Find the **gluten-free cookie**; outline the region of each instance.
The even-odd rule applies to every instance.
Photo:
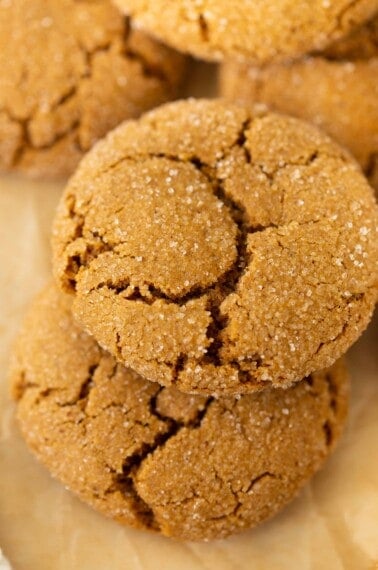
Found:
[[[130,21],[106,0],[91,1],[59,0],[14,0],[0,4],[0,171],[17,170],[36,177],[57,177],[71,174],[82,156],[96,141],[125,119],[137,117],[143,112],[175,97],[184,69],[184,58],[141,32],[132,29]]]
[[[262,114],[219,101],[191,100],[170,104],[119,127],[86,156],[64,192],[54,221],[53,242],[55,276],[62,289],[75,295],[73,314],[101,345],[122,362],[150,380],[188,392],[207,394],[238,394],[273,386],[288,386],[314,371],[332,364],[357,339],[369,321],[377,295],[378,239],[378,209],[371,189],[352,157],[314,127],[293,118],[268,113]]]
[[[136,23],[169,44],[181,50],[204,59],[217,60],[230,57],[252,61],[259,64],[270,61],[297,57],[316,49],[324,48],[333,41],[344,36],[357,25],[369,19],[378,9],[378,0],[359,0],[352,2],[348,0],[276,0],[272,2],[264,0],[166,0],[114,0],[119,7],[135,18]]]
[[[17,403],[17,416],[22,433],[32,451],[51,472],[83,500],[104,514],[124,524],[187,540],[204,540],[223,537],[254,526],[272,516],[293,498],[308,479],[319,469],[339,438],[346,417],[348,385],[344,367],[339,363],[327,371],[315,373],[288,390],[272,389],[256,394],[216,400],[210,397],[185,395],[174,388],[163,388],[146,380],[119,364],[75,324],[71,314],[72,297],[61,293],[50,285],[36,300],[29,311],[16,345],[11,366],[12,391]]]
[[[339,142],[350,150],[360,163],[371,183],[378,190],[378,16],[370,22],[356,30],[347,39],[338,42],[322,53],[312,55],[297,61],[267,66],[260,68],[230,61],[223,64],[220,75],[220,94],[230,100],[246,104],[263,103],[277,111],[289,114],[312,122],[322,128]]]

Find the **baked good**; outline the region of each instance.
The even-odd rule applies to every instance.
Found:
[[[211,397],[185,395],[174,388],[163,388],[146,380],[119,364],[75,324],[71,314],[72,297],[59,292],[54,285],[49,285],[38,297],[29,311],[16,344],[11,367],[12,390],[17,403],[17,416],[22,433],[30,448],[51,472],[83,500],[104,514],[124,524],[187,540],[202,540],[225,536],[253,526],[273,515],[292,499],[315,471],[319,469],[339,438],[346,417],[348,384],[343,365],[339,363],[329,370],[315,373],[287,391],[271,389],[256,394],[216,400]]]
[[[317,129],[293,118],[267,113],[259,115],[249,110],[219,101],[191,100],[166,105],[119,127],[86,156],[64,192],[54,222],[53,244],[55,276],[62,289],[75,294],[74,315],[102,346],[123,363],[150,380],[188,392],[204,394],[240,394],[272,386],[287,386],[317,370],[331,365],[352,344],[368,324],[377,296],[378,232],[378,209],[370,187],[351,157]]]
[[[323,48],[338,38],[345,36],[353,27],[369,19],[378,9],[378,0],[331,0],[277,0],[270,2],[263,0],[218,0],[114,0],[120,9],[133,16],[137,24],[176,48],[204,59],[220,60],[228,56],[263,63],[302,55],[310,51]]]
[[[140,32],[131,28],[130,20],[121,15],[109,0],[85,1],[65,0],[14,0],[0,3],[0,171],[17,170],[36,177],[59,177],[71,174],[82,156],[96,141],[125,119],[136,117],[145,111],[175,96],[184,71],[184,58]]]
[[[258,68],[228,60],[222,65],[220,75],[220,94],[229,100],[245,104],[264,103],[274,110],[292,115],[312,122],[322,128],[337,141],[350,150],[360,163],[371,183],[378,190],[378,16],[366,25],[356,30],[346,39],[338,42],[322,53],[314,54],[300,60]]]

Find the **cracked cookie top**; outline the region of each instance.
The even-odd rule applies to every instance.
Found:
[[[377,296],[378,242],[378,211],[371,189],[354,160],[317,129],[292,118],[271,114],[258,114],[224,102],[191,100],[169,104],[115,130],[85,158],[66,189],[57,212],[53,234],[55,276],[62,289],[75,294],[74,314],[90,333],[121,362],[149,379],[193,394],[242,394],[270,386],[287,386],[315,370],[331,365],[353,342],[367,325]]]
[[[245,59],[260,64],[299,56],[316,49],[324,48],[333,41],[344,36],[355,26],[369,19],[378,9],[378,0],[277,0],[270,2],[263,0],[218,0],[167,0],[163,2],[155,0],[115,0],[116,4],[127,13],[132,15],[138,24],[169,44],[183,51],[202,58],[212,60],[221,60],[225,58]]]
[[[72,297],[59,292],[54,285],[49,285],[37,298],[28,313],[14,350],[10,373],[13,395],[17,402],[17,416],[23,434],[29,446],[50,472],[94,508],[122,523],[189,540],[203,540],[223,537],[256,525],[277,512],[296,495],[299,489],[322,464],[338,439],[346,417],[348,385],[344,367],[340,362],[329,370],[312,375],[288,390],[270,389],[257,394],[216,399],[210,397],[186,395],[173,388],[164,388],[146,380],[119,364],[74,322],[71,312]]]
[[[337,42],[321,53],[315,53],[299,60],[257,68],[248,64],[228,61],[222,65],[220,75],[220,94],[232,101],[247,105],[263,103],[276,111],[289,114],[315,123],[351,151],[360,164],[373,186],[378,191],[378,16],[368,23],[355,30],[346,38]]]
[[[74,314],[94,337],[121,362],[147,378],[167,386],[173,384],[182,391],[204,394],[240,394],[271,386],[287,386],[315,370],[331,365],[351,344],[367,325],[377,296],[378,246],[378,210],[370,187],[351,157],[315,128],[292,118],[271,114],[254,114],[249,110],[218,101],[191,100],[169,104],[115,130],[85,158],[66,189],[57,212],[53,234],[54,270],[61,288],[75,294]]]
[[[137,117],[143,112],[175,96],[184,71],[184,58],[140,32],[131,28],[130,20],[122,16],[109,0],[33,0],[15,0],[0,3],[0,171],[17,170],[36,177],[57,177],[71,174],[82,156],[96,141],[125,119]]]

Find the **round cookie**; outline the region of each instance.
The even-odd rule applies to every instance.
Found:
[[[335,44],[325,52],[313,55],[302,60],[269,66],[259,69],[250,65],[228,61],[222,65],[220,75],[220,94],[229,100],[246,104],[262,102],[277,111],[290,114],[299,118],[311,121],[321,127],[341,144],[348,148],[360,163],[373,186],[378,192],[378,16],[366,25],[357,30],[346,39]]]
[[[53,231],[53,251],[55,275],[62,289],[75,294],[74,315],[105,349],[146,378],[194,394],[240,394],[271,386],[288,386],[314,371],[331,365],[352,344],[368,324],[377,296],[378,242],[378,211],[371,188],[350,156],[316,128],[289,117],[269,113],[258,115],[246,109],[219,101],[190,100],[167,105],[118,128],[88,154],[66,188],[59,205]]]
[[[17,170],[35,177],[59,177],[71,174],[84,153],[100,138],[125,119],[137,117],[143,112],[175,97],[184,71],[184,58],[139,31],[132,30],[129,19],[122,16],[109,0],[85,1],[65,0],[14,0],[0,4],[0,171]]]
[[[213,60],[221,60],[226,57],[248,60],[260,64],[299,56],[316,49],[322,49],[335,40],[346,35],[353,27],[369,19],[378,9],[378,0],[359,0],[352,2],[348,0],[277,0],[270,2],[263,0],[238,0],[236,7],[234,0],[115,0],[116,4],[135,19],[136,24],[149,31],[170,45],[204,59]]]
[[[104,514],[122,523],[186,540],[199,540],[223,537],[254,526],[277,512],[294,497],[306,481],[319,469],[338,439],[346,417],[348,385],[344,367],[340,362],[330,370],[315,373],[287,391],[271,389],[257,394],[216,400],[210,397],[185,395],[174,388],[163,388],[146,380],[119,364],[76,325],[71,315],[72,296],[63,295],[50,285],[35,301],[28,314],[16,345],[11,368],[12,391],[17,403],[17,416],[24,437],[32,450],[51,472],[83,500]]]

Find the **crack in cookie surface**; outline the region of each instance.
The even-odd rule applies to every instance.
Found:
[[[122,523],[180,538],[200,540],[226,536],[257,524],[282,508],[322,463],[338,439],[345,417],[347,384],[343,367],[339,364],[325,372],[320,372],[289,390],[270,390],[254,395],[215,399],[203,396],[193,396],[149,382],[119,364],[78,327],[71,314],[72,298],[61,294],[52,284],[36,299],[27,316],[15,346],[11,369],[12,391],[17,403],[17,417],[24,437],[35,455],[46,465],[50,472],[95,509]],[[328,447],[325,438],[328,423],[334,439]]]
[[[191,102],[171,104],[117,130],[86,159],[67,189],[60,206],[54,230],[55,273],[65,289],[75,293],[74,310],[77,317],[107,350],[148,378],[190,392],[214,394],[256,391],[270,384],[287,386],[320,366],[326,366],[350,344],[357,330],[362,330],[370,318],[375,294],[376,244],[373,239],[377,211],[370,191],[350,157],[315,129],[293,119],[267,113],[256,114],[219,102]],[[345,288],[346,274],[352,287],[350,291]],[[179,254],[171,255],[171,244]],[[200,133],[201,124],[208,134]]]
[[[124,17],[106,0],[96,3],[64,0],[62,5],[54,0],[32,4],[19,0],[11,4],[0,8],[0,30],[4,37],[4,48],[0,57],[4,81],[0,90],[1,170],[20,170],[36,175],[64,176],[72,172],[82,156],[95,142],[123,120],[139,115],[153,106],[173,98],[177,91],[184,68],[184,58],[132,28],[129,17]],[[40,68],[45,68],[43,87],[40,82]],[[33,26],[33,43],[29,42],[29,31]],[[12,90],[17,86],[19,92],[13,95]],[[129,84],[133,85],[134,92],[130,92]],[[13,45],[17,35],[17,47]],[[27,96],[20,97],[27,90]]]
[[[353,27],[370,19],[376,11],[376,3],[372,0],[347,0],[335,1],[330,5],[326,5],[319,0],[311,3],[299,1],[292,10],[285,1],[276,2],[272,5],[266,3],[252,4],[247,0],[240,1],[236,10],[230,15],[230,4],[226,1],[205,0],[198,5],[181,0],[166,5],[154,0],[116,0],[117,5],[126,12],[131,14],[140,25],[170,45],[203,59],[218,61],[229,59],[248,61],[260,66],[267,63],[295,59],[315,49],[325,48],[333,41],[346,35]],[[161,18],[162,5],[165,10],[165,17]]]

